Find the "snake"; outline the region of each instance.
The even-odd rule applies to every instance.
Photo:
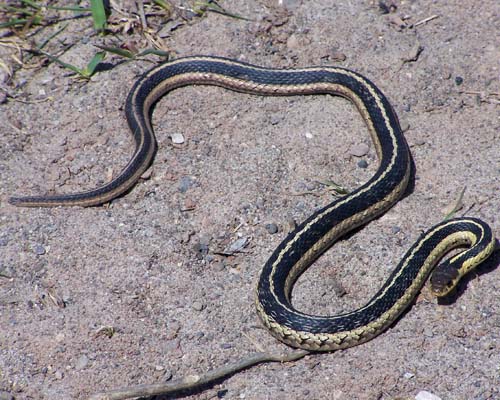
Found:
[[[9,201],[12,205],[29,207],[80,206],[86,207],[106,204],[131,189],[151,164],[158,149],[151,121],[152,109],[158,100],[172,90],[190,85],[210,85],[248,94],[264,96],[331,95],[344,97],[355,105],[367,127],[379,160],[378,167],[373,176],[364,184],[313,213],[286,236],[265,263],[257,283],[255,300],[257,312],[264,325],[272,335],[289,346],[315,351],[329,351],[348,348],[368,341],[388,329],[413,302],[430,276],[431,292],[440,297],[449,295],[456,287],[461,278],[486,260],[495,249],[496,241],[488,224],[478,218],[462,217],[445,220],[437,224],[421,235],[408,251],[377,293],[361,307],[353,311],[331,316],[314,315],[301,312],[292,305],[291,296],[293,287],[299,276],[339,239],[389,210],[406,193],[412,170],[411,154],[396,115],[388,100],[376,85],[360,74],[345,68],[330,66],[309,67],[300,69],[276,69],[261,67],[230,59],[210,56],[192,56],[165,62],[144,73],[134,84],[126,100],[126,117],[135,142],[135,150],[130,160],[117,176],[107,183],[94,189],[77,193],[11,197]],[[459,252],[445,259],[446,255],[456,248]]]

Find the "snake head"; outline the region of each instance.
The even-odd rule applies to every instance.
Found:
[[[446,261],[437,266],[431,276],[430,280],[431,286],[431,290],[434,295],[438,297],[444,297],[450,294],[456,287],[462,275],[459,273],[460,265],[456,265],[457,263]]]

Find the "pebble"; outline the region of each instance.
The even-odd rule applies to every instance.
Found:
[[[166,381],[170,381],[168,380],[172,379],[173,375],[171,371],[169,369],[165,369],[165,371],[163,375],[163,380]]]
[[[332,283],[333,289],[335,293],[339,298],[342,297],[347,294],[347,292],[346,290],[340,282],[336,280],[333,280]]]
[[[364,169],[368,167],[368,162],[366,160],[362,159],[363,160],[359,160],[357,164],[358,167]]]
[[[173,144],[182,144],[186,141],[185,140],[184,136],[180,133],[174,133],[170,136]]]
[[[272,125],[276,125],[280,123],[282,119],[283,118],[281,118],[277,116],[273,116],[272,118],[271,116],[270,123]]]
[[[187,190],[193,186],[193,182],[192,178],[188,176],[183,176],[185,177],[181,177],[179,182],[179,186],[178,188],[181,193],[185,193]]]
[[[305,184],[306,190],[311,191],[315,190],[319,188],[319,183],[317,182],[308,182]]]
[[[192,303],[192,308],[196,311],[202,311],[205,307],[205,306],[202,302],[198,301],[196,301]]]
[[[391,232],[392,234],[396,234],[400,232],[401,230],[401,228],[397,226],[393,225],[395,226],[391,226]]]
[[[415,396],[415,400],[441,400],[441,398],[429,392],[425,391],[421,391]]]
[[[89,359],[86,355],[82,355],[77,361],[75,365],[75,369],[77,370],[81,370],[87,367],[88,363],[89,363]]]
[[[0,246],[5,246],[9,243],[9,239],[7,238],[0,238]]]
[[[410,379],[414,377],[415,376],[414,374],[409,372],[405,372],[403,376],[406,379]]]
[[[463,83],[464,79],[462,77],[458,76],[456,77],[455,78],[455,83],[458,87],[459,86]]]
[[[265,225],[265,229],[271,234],[274,234],[278,232],[278,226],[274,223],[269,223]]]
[[[307,139],[311,139],[313,138],[313,134],[311,132],[307,132],[306,131],[305,136]]]
[[[297,49],[299,46],[299,41],[297,36],[292,34],[288,39],[286,44],[288,49]]]
[[[247,246],[248,242],[248,238],[246,237],[242,237],[233,242],[228,246],[224,249],[224,254],[228,254],[230,255],[236,252],[240,251]]]
[[[37,244],[33,246],[33,250],[35,253],[36,254],[40,256],[46,254],[46,249],[43,245]]]
[[[369,146],[366,144],[363,143],[359,144],[351,146],[350,151],[349,149],[350,154],[356,157],[361,157],[367,154],[369,150]]]
[[[410,124],[407,120],[403,119],[400,121],[400,125],[402,132],[407,132],[410,128]]]
[[[144,180],[149,180],[151,177],[153,172],[153,168],[151,167],[150,167],[141,175],[141,179]],[[111,177],[114,174],[110,174],[110,179]]]
[[[54,375],[57,380],[60,380],[64,377],[64,373],[58,370],[59,371],[56,371]]]

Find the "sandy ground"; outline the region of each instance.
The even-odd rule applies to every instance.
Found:
[[[116,57],[106,58],[113,68],[95,75],[89,83],[78,82],[58,65],[35,69],[21,69],[2,87],[10,93],[0,106],[0,399],[83,399],[97,391],[141,383],[161,382],[218,367],[256,350],[255,341],[268,350],[286,350],[260,326],[252,301],[260,269],[295,221],[300,221],[333,198],[317,180],[331,180],[351,189],[368,180],[378,163],[370,138],[354,106],[336,97],[261,98],[207,87],[191,87],[175,91],[158,103],[153,119],[160,147],[149,179],[139,182],[131,192],[103,208],[21,209],[7,204],[8,195],[79,191],[105,181],[127,163],[132,144],[123,111],[125,97],[139,74],[152,66],[144,60],[121,64]],[[299,308],[328,314],[353,309],[374,294],[419,234],[442,219],[465,187],[462,214],[479,217],[490,223],[497,237],[500,233],[500,61],[500,6],[496,0],[477,2],[396,1],[397,10],[386,14],[376,1],[235,1],[222,3],[227,9],[254,19],[247,22],[212,13],[178,27],[162,40],[174,57],[201,54],[220,55],[270,67],[337,65],[356,70],[373,80],[387,95],[400,118],[416,165],[415,189],[384,216],[329,251],[299,281],[293,297]],[[500,257],[497,252],[477,273],[472,274],[452,300],[440,305],[425,289],[410,310],[389,330],[366,344],[343,351],[309,356],[292,364],[261,364],[204,390],[184,395],[190,399],[412,399],[424,389],[442,399],[467,400],[500,399]],[[90,19],[70,25],[60,39],[73,45],[62,58],[83,66],[95,51]],[[241,251],[229,256],[219,254],[240,238],[248,243]],[[369,153],[358,159],[352,149],[368,143]],[[181,133],[185,139],[184,145],[172,145],[171,135]],[[340,298],[332,288],[341,285],[346,293]],[[268,224],[275,224],[279,231],[271,235]],[[116,331],[109,339],[106,329]]]

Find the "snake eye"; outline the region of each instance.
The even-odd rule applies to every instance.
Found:
[[[448,295],[456,285],[459,275],[456,267],[449,263],[445,262],[437,267],[432,275],[430,280],[432,292],[437,296],[442,297]]]

